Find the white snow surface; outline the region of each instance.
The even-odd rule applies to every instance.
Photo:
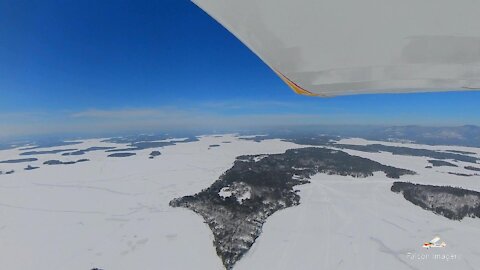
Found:
[[[107,270],[158,269],[224,269],[212,243],[212,233],[201,217],[188,209],[168,207],[170,199],[196,193],[209,186],[224,172],[231,167],[236,156],[279,153],[291,148],[306,147],[278,140],[268,140],[260,142],[241,140],[233,135],[201,136],[200,141],[159,148],[163,155],[148,160],[151,149],[136,151],[137,155],[124,158],[107,158],[105,151],[93,151],[80,156],[62,156],[58,154],[19,156],[20,149],[0,150],[0,160],[35,157],[40,159],[35,162],[12,164],[0,164],[0,171],[16,170],[14,174],[0,176],[0,269],[43,270],[57,269],[86,270],[96,267]],[[389,191],[393,181],[380,172],[371,177],[362,179],[320,174],[312,177],[310,184],[298,186],[301,202],[299,206],[280,211],[271,216],[264,225],[263,232],[247,254],[236,264],[235,269],[454,269],[477,269],[480,264],[480,219],[466,218],[461,221],[453,221],[420,208],[405,200],[402,195]],[[348,153],[372,159],[384,164],[414,170],[418,175],[401,177],[400,181],[437,185],[450,185],[480,191],[480,176],[466,177],[451,175],[447,172],[475,173],[462,168],[469,163],[451,161],[460,168],[440,167],[426,169],[428,158],[344,150]],[[92,139],[80,144],[35,150],[46,150],[75,148],[82,149],[94,146],[125,146]],[[440,150],[459,150],[480,153],[480,148],[399,144],[403,146]],[[447,248],[425,250],[420,245],[438,235],[447,243]],[[85,158],[91,161],[70,165],[42,165],[45,160],[55,159],[65,161]],[[360,139],[351,139],[340,143],[377,143]],[[207,151],[210,144],[220,144],[219,151]],[[28,164],[41,167],[32,171],[23,171]],[[450,260],[434,258],[435,254],[450,256]],[[396,143],[379,142],[390,146]],[[221,144],[228,139],[231,143]]]
[[[232,196],[232,192],[229,187],[223,187],[218,194],[219,194],[220,197],[225,198]]]
[[[269,156],[267,155],[260,155],[255,157],[254,156],[254,161],[257,162]]]
[[[251,197],[251,188],[247,185],[245,183],[241,182],[242,183],[237,185],[224,187],[218,193],[220,197],[225,198],[229,197],[234,196],[238,203],[242,204],[244,200],[250,199]]]

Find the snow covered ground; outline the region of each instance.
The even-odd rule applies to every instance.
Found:
[[[156,269],[224,269],[212,243],[212,233],[201,217],[186,209],[169,207],[168,203],[171,199],[195,193],[209,186],[225,171],[231,167],[235,158],[239,155],[281,153],[290,148],[304,147],[278,140],[267,140],[260,143],[238,139],[232,135],[201,137],[199,141],[137,151],[137,155],[123,158],[107,158],[108,152],[95,151],[79,156],[61,156],[61,153],[19,157],[20,149],[0,150],[0,160],[34,157],[39,161],[26,163],[0,164],[0,171],[16,170],[12,175],[0,175],[0,269],[45,270],[55,269],[86,270],[96,267],[107,270]],[[424,210],[405,200],[402,195],[389,191],[393,180],[380,174],[364,179],[323,175],[314,176],[310,184],[299,186],[301,202],[299,206],[280,211],[269,218],[263,228],[263,232],[251,249],[234,269],[353,269],[477,269],[480,264],[478,244],[480,240],[480,219],[465,218],[461,221],[453,221]],[[351,154],[366,157],[384,164],[414,170],[419,175],[403,177],[401,181],[438,185],[451,185],[480,191],[480,176],[465,177],[447,174],[449,172],[465,172],[462,166],[471,164],[460,162],[458,168],[443,167],[425,168],[431,158],[392,155],[388,153],[368,153],[351,150],[343,150]],[[93,139],[74,145],[34,150],[85,148],[93,146],[124,146]],[[439,150],[457,150],[474,152],[480,155],[480,148],[444,146],[401,145],[405,146]],[[447,243],[447,248],[425,250],[420,245],[438,235]],[[42,165],[44,161],[54,159],[73,161],[85,158],[91,161],[69,165]],[[341,143],[375,143],[358,139],[350,139]],[[151,150],[160,150],[163,155],[148,159]],[[31,171],[22,170],[29,164],[41,167]],[[434,254],[447,255],[449,259],[438,257]],[[221,146],[208,149],[213,143]]]
[[[454,269],[476,269],[480,263],[480,254],[477,249],[480,238],[480,220],[467,218],[461,221],[453,221],[424,210],[405,200],[402,195],[390,191],[392,181],[380,173],[373,177],[364,179],[338,176],[318,175],[312,178],[312,183],[299,187],[302,200],[300,206],[280,211],[272,216],[263,227],[263,232],[251,250],[237,265],[236,269]],[[447,248],[427,250],[421,247],[423,243],[430,240],[438,234],[447,244]],[[477,191],[479,178],[477,176]]]

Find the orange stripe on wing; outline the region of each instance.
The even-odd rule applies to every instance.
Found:
[[[276,74],[295,92],[297,94],[309,96],[320,96],[317,94],[315,94],[309,91],[304,89],[289,79],[284,75],[278,71],[274,69],[273,69]]]

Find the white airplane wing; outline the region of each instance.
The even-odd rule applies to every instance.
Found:
[[[231,32],[263,60],[269,66],[297,93],[307,95],[324,96],[349,95],[353,94],[475,90],[480,90],[480,1],[473,0],[282,0],[191,0],[208,13]]]
[[[440,237],[436,236],[438,237],[433,238],[430,242],[430,243],[434,244],[438,242],[440,239]]]

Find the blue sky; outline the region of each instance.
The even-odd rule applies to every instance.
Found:
[[[0,0],[0,138],[22,135],[93,130],[152,130],[173,127],[178,128],[194,126],[243,126],[281,123],[310,124],[394,124],[449,125],[480,124],[480,92],[387,95],[371,95],[340,97],[326,99],[297,96],[265,65],[239,41],[190,1],[182,0],[138,1],[92,1],[44,0],[40,1]]]

